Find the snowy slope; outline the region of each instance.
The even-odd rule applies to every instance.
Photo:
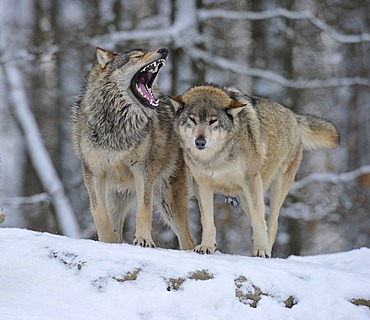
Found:
[[[64,237],[24,230],[2,228],[0,234],[0,320],[37,319],[83,319],[161,319],[255,319],[297,319],[301,320],[370,319],[370,308],[352,303],[362,304],[370,298],[370,249],[365,248],[344,253],[306,257],[291,257],[287,259],[264,259],[229,255],[218,253],[211,256],[202,256],[194,253],[171,250],[142,248],[124,244],[107,244],[86,240],[77,240]]]

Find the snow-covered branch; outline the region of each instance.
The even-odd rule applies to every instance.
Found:
[[[370,165],[366,165],[352,171],[338,174],[325,172],[326,173],[313,173],[300,180],[294,182],[291,189],[291,193],[300,189],[314,182],[321,182],[337,184],[341,182],[347,182],[355,179],[365,174],[370,174]]]
[[[370,82],[368,79],[359,77],[347,78],[332,78],[324,80],[292,80],[284,77],[271,71],[257,68],[250,68],[239,62],[235,62],[222,57],[215,56],[210,53],[200,49],[193,47],[187,49],[187,53],[194,58],[200,59],[208,63],[218,67],[224,70],[228,70],[239,74],[258,77],[272,81],[281,85],[281,86],[298,89],[306,89],[325,88],[343,86],[359,85],[370,86]]]
[[[200,9],[196,10],[198,19],[201,21],[212,19],[245,20],[264,20],[278,17],[282,17],[293,20],[307,20],[319,29],[332,37],[336,42],[349,44],[353,43],[370,42],[370,34],[367,33],[346,35],[339,32],[320,19],[314,16],[309,11],[293,11],[283,8],[276,8],[276,9],[254,12],[244,12],[221,9]],[[113,32],[103,36],[98,36],[91,39],[89,43],[105,43],[110,42],[117,43],[122,41],[135,40],[148,40],[162,38],[165,42],[171,39],[176,40],[176,37],[185,30],[190,31],[189,26],[194,26],[196,16],[192,14],[195,10],[195,3],[193,0],[185,1],[180,0],[176,2],[176,18],[174,24],[168,28],[149,30],[133,30]]]
[[[47,193],[39,193],[41,194],[30,195],[32,196],[18,197],[12,197],[0,198],[1,204],[3,205],[10,206],[31,205],[38,204],[42,202],[50,201],[52,200],[49,194]]]
[[[10,92],[14,108],[14,113],[24,133],[28,151],[34,167],[45,189],[52,197],[59,223],[62,231],[65,235],[76,238],[80,237],[79,225],[74,214],[70,203],[64,191],[62,183],[59,178],[48,153],[42,141],[42,138],[36,121],[29,107],[27,98],[23,84],[21,73],[16,66],[7,65],[5,68],[5,73],[8,79],[10,87]]]
[[[97,36],[90,39],[89,43],[94,45],[99,44],[109,45],[113,47],[119,43],[124,41],[133,40],[137,41],[144,40],[149,41],[153,39],[157,40],[161,39],[163,43],[167,43],[172,42],[184,44],[184,39],[188,39],[191,34],[191,31],[196,24],[196,5],[195,0],[189,0],[185,1],[181,0],[177,0],[175,4],[176,8],[174,23],[170,26],[165,28],[148,30],[147,29],[119,31],[110,33],[102,36]]]
[[[309,11],[293,11],[283,8],[274,9],[257,12],[244,12],[220,9],[204,9],[198,10],[198,16],[200,20],[215,19],[249,20],[264,20],[278,17],[282,17],[293,20],[307,20],[316,27],[330,35],[335,40],[340,43],[344,43],[348,44],[353,43],[370,42],[370,34],[364,33],[357,35],[348,35],[337,32],[336,30],[320,19],[314,16]]]

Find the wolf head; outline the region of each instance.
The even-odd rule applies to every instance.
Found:
[[[127,92],[143,106],[154,109],[158,106],[159,102],[155,97],[153,93],[155,85],[156,78],[161,67],[165,65],[168,53],[168,49],[162,48],[150,52],[145,49],[137,49],[122,53],[111,52],[100,48],[96,48],[96,55],[99,67],[95,69],[95,75],[106,80],[114,82],[120,87],[123,92]]]
[[[155,110],[159,104],[155,91],[155,83],[160,69],[165,63],[168,53],[167,49],[163,48],[150,52],[144,49],[137,49],[122,53],[111,52],[97,47],[96,52],[97,62],[88,75],[83,88],[75,101],[75,107],[73,111],[73,127],[80,132],[74,133],[78,136],[84,135],[93,145],[116,150],[123,150],[140,143],[148,133],[151,120],[156,118],[161,114],[166,114],[167,107],[160,110]]]
[[[231,98],[229,94],[223,89],[214,85],[207,84],[194,87],[190,89],[182,95],[169,97],[178,115],[177,126],[178,133],[182,141],[184,148],[197,155],[202,158],[207,158],[216,154],[227,142],[227,136],[232,131],[234,124],[234,119],[237,115],[245,106]]]

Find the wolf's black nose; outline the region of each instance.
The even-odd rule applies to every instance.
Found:
[[[200,150],[204,149],[206,145],[206,141],[204,137],[201,136],[199,137],[195,140],[195,144],[198,149]]]
[[[167,56],[168,54],[168,49],[164,48],[159,48],[157,52],[163,54],[161,55]]]

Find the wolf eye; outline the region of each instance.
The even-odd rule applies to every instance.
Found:
[[[195,124],[197,124],[195,118],[191,116],[189,116],[189,120]]]
[[[142,57],[144,55],[142,54],[137,54],[132,56],[131,55],[130,59],[138,59]]]
[[[210,126],[211,125],[217,122],[217,119],[211,119],[209,122]]]

